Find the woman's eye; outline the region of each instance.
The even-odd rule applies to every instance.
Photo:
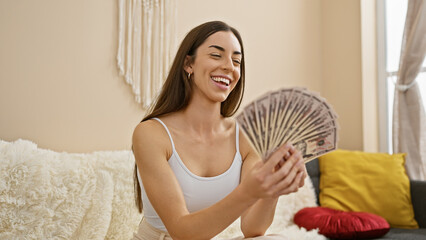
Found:
[[[218,58],[222,57],[218,54],[213,54],[215,53],[209,55],[213,56],[212,57]]]
[[[233,62],[239,65],[241,64],[240,60],[238,59],[234,59]]]

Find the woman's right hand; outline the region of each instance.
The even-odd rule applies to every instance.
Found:
[[[261,198],[276,198],[282,195],[296,192],[300,186],[303,186],[304,177],[306,176],[306,170],[304,166],[304,161],[300,152],[294,148],[291,144],[286,143],[280,147],[264,162],[260,161],[256,163],[248,173],[241,181],[241,187],[244,188],[244,192],[252,198],[260,199]]]

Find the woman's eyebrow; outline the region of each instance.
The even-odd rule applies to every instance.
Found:
[[[217,45],[210,45],[209,48],[215,48],[221,51],[225,51],[226,50],[222,47]],[[242,55],[242,53],[238,51],[234,51],[233,54]]]

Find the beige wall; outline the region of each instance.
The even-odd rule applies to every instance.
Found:
[[[336,0],[323,0],[321,8],[322,16],[321,32],[322,42],[322,69],[323,67],[322,92],[323,96],[333,105],[339,116],[339,121],[341,129],[340,136],[339,147],[349,149],[359,150],[363,149],[362,109],[362,93],[361,54],[361,31],[360,2],[357,0],[346,1]]]
[[[142,112],[133,101],[130,90],[118,76],[115,61],[117,38],[117,1],[86,0],[66,1],[44,0],[37,1],[25,0],[23,1],[0,1],[0,107],[1,111],[0,126],[0,139],[11,141],[20,138],[32,140],[41,147],[56,150],[75,152],[89,152],[94,150],[115,149],[129,149],[132,128],[142,116]]]
[[[65,1],[45,0],[27,1],[0,1],[0,139],[11,141],[20,138],[32,140],[42,147],[59,151],[80,152],[104,150],[129,149],[132,130],[143,115],[143,111],[134,103],[129,86],[118,75],[115,60],[117,40],[117,0]],[[319,92],[333,104],[340,117],[341,133],[340,147],[351,149],[362,149],[360,21],[359,0],[345,1],[332,0],[314,1],[304,0],[300,1],[280,0],[261,1],[249,0],[217,0],[213,1],[177,0],[177,32],[179,42],[190,28],[209,20],[222,20],[239,29],[245,44],[247,68],[247,86],[244,105],[266,91],[282,87],[303,86]]]

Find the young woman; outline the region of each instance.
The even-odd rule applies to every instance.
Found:
[[[237,111],[242,99],[244,88],[244,51],[240,34],[233,28],[222,22],[215,21],[202,24],[189,32],[181,44],[160,95],[147,115],[135,129],[133,135],[133,149],[137,166],[135,170],[136,178],[137,202],[140,211],[144,207],[144,215],[134,239],[173,239],[178,240],[209,239],[220,233],[241,215],[241,230],[246,238],[262,236],[272,222],[278,197],[295,191],[304,184],[306,172],[301,154],[290,144],[284,144],[264,162],[257,154],[245,135],[240,131],[236,122],[231,116]]]

